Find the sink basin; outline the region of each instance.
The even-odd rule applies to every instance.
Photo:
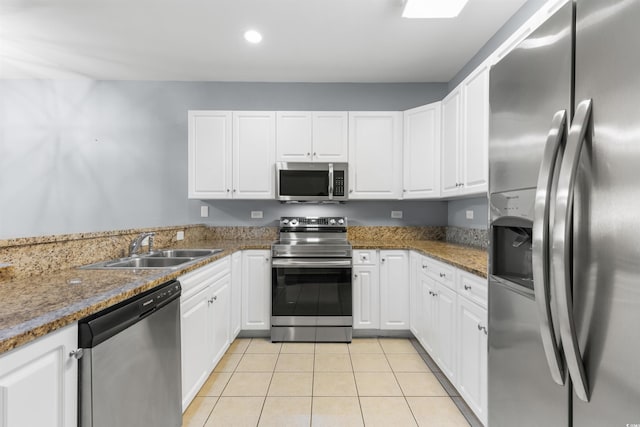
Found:
[[[123,258],[109,260],[79,267],[81,269],[96,269],[100,270],[107,269],[166,269],[175,270],[192,263],[196,262],[202,258],[222,252],[222,249],[168,249],[149,254],[145,254],[138,256]]]
[[[196,258],[168,258],[146,257],[141,257],[121,261],[106,263],[103,267],[110,268],[166,268],[180,265],[194,260]]]
[[[147,257],[159,258],[171,258],[190,257],[188,258],[197,257],[202,257],[211,255],[222,251],[222,249],[216,249],[212,250],[208,249],[169,249],[167,250],[161,250],[161,251],[152,253]]]

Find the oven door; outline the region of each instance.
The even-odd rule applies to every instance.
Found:
[[[279,259],[272,260],[272,326],[352,326],[352,264],[351,259],[308,259],[293,258]]]

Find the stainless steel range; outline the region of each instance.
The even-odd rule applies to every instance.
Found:
[[[350,342],[352,338],[352,248],[347,239],[347,219],[343,217],[281,217],[279,240],[272,245],[272,307],[271,338],[273,342],[286,341],[319,342]]]

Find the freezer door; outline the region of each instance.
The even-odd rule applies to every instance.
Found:
[[[560,386],[554,382],[550,374],[542,342],[538,320],[538,313],[533,291],[517,284],[510,284],[495,277],[489,279],[489,326],[488,389],[489,393],[488,406],[488,425],[498,427],[512,426],[527,427],[552,426],[569,427],[569,385]]]
[[[587,403],[574,396],[574,426],[586,427],[640,425],[640,222],[638,218],[640,211],[640,56],[638,48],[640,37],[640,1],[602,0],[578,0],[576,8],[576,48],[575,103],[592,98],[592,118],[580,159],[574,198],[573,251],[573,318],[576,324],[578,344],[584,364],[590,399]]]
[[[554,115],[560,110],[567,110],[571,107],[572,67],[572,39],[571,35],[572,15],[572,5],[567,4],[491,69],[490,83],[489,192],[496,193],[536,187],[545,143]],[[566,118],[570,118],[569,110]]]

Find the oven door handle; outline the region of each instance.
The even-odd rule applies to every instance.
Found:
[[[286,258],[282,259],[272,258],[272,267],[277,268],[352,268],[352,259],[296,259]]]

